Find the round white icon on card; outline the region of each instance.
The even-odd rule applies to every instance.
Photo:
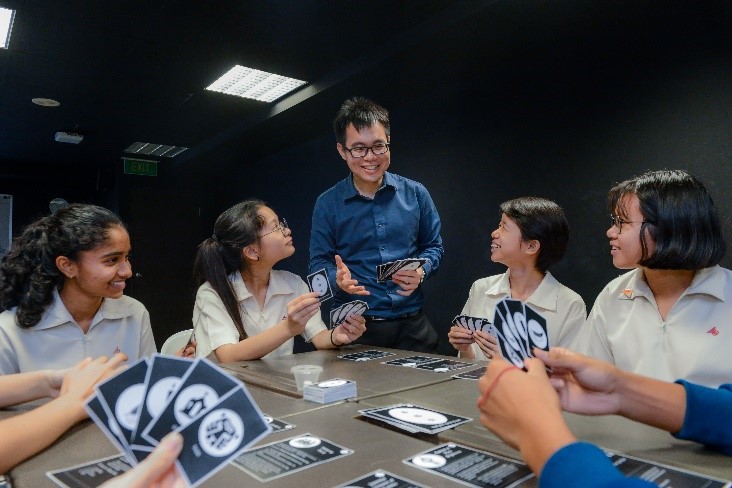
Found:
[[[128,430],[135,430],[139,419],[140,407],[142,403],[142,398],[144,394],[144,384],[140,383],[127,387],[118,398],[115,407],[115,415],[120,426]]]
[[[145,400],[148,413],[154,418],[158,416],[162,411],[167,403],[167,401],[180,384],[180,378],[171,376],[160,379],[149,389],[146,400]]]
[[[219,396],[212,388],[207,385],[201,384],[195,384],[185,388],[176,398],[174,408],[174,412],[178,425],[185,425],[202,412],[219,400]]]
[[[438,425],[447,422],[448,418],[439,413],[418,408],[408,407],[401,407],[397,408],[389,409],[389,415],[399,420],[415,424],[428,425]]]
[[[312,277],[312,283],[311,281],[313,291],[318,293],[321,296],[325,295],[328,291],[328,285],[327,278],[321,274],[317,274]]]
[[[441,467],[445,465],[448,461],[442,456],[431,454],[423,454],[412,458],[412,461],[416,466],[429,469],[436,469]]]
[[[304,436],[300,437],[297,437],[289,441],[289,445],[296,448],[312,448],[318,446],[322,442],[318,438],[310,436]]]
[[[230,409],[221,408],[223,409],[216,409],[206,415],[201,422],[198,431],[198,437],[199,445],[206,454],[216,457],[224,457],[229,455],[235,451],[241,444],[244,434],[244,425],[243,421],[239,415]]]

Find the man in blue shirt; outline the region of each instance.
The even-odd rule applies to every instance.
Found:
[[[356,299],[366,300],[369,308],[365,314],[367,329],[358,342],[364,344],[423,352],[435,352],[438,334],[422,311],[424,300],[420,284],[437,271],[444,252],[440,233],[441,227],[439,215],[426,188],[422,184],[386,171],[390,164],[390,127],[388,111],[367,99],[356,97],[344,102],[334,122],[338,151],[352,173],[319,196],[314,207],[310,248],[310,273],[326,268],[330,282],[337,291],[332,308]],[[377,265],[405,258],[425,258],[427,262],[416,270],[399,270],[390,281],[378,282]]]

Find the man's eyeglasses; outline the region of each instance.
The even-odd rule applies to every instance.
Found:
[[[615,214],[610,214],[610,218],[613,226],[615,226],[618,230],[618,234],[622,234],[622,228],[623,224],[633,224],[637,222],[632,222],[623,220],[622,218]],[[652,221],[644,220],[640,222],[641,224],[650,223],[655,223]]]
[[[289,229],[286,219],[282,218],[279,221],[278,225],[272,230],[259,236],[261,238],[277,231],[281,231],[284,237],[285,236],[286,238],[286,229]]]
[[[387,153],[389,150],[390,143],[377,143],[372,146],[368,147],[364,146],[359,146],[351,148],[343,147],[350,153],[353,158],[362,158],[367,155],[369,150],[375,155],[381,155]]]

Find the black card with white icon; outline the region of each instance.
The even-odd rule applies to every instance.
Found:
[[[305,434],[251,449],[234,460],[231,464],[263,483],[310,468],[355,453],[352,449],[346,448],[330,441],[307,433]]]
[[[418,365],[438,361],[440,360],[440,358],[430,357],[416,355],[402,358],[399,358],[388,361],[381,363],[383,364],[416,368]]]
[[[318,298],[321,303],[333,297],[333,293],[331,288],[326,269],[324,268],[320,270],[310,274],[307,277],[307,281],[310,291],[318,293]]]
[[[465,372],[454,375],[453,374],[453,378],[460,379],[472,380],[476,381],[480,379],[484,375],[487,368],[486,366],[474,370]]]
[[[202,412],[188,424],[178,429],[183,438],[183,446],[176,463],[187,482],[194,488],[224,467],[230,461],[241,454],[248,447],[272,431],[271,428],[244,386],[240,385],[222,396],[219,402]]]
[[[287,430],[294,429],[295,425],[272,417],[272,416],[263,413],[263,419],[268,423],[271,428],[271,433],[275,433]]]
[[[136,429],[132,436],[131,444],[133,449],[138,447],[152,445],[141,434],[153,419],[159,416],[171,396],[178,388],[182,378],[190,367],[194,364],[192,360],[169,356],[156,353],[152,356],[145,381],[145,389],[142,400],[142,407]]]
[[[345,303],[338,307],[330,311],[330,328],[332,329],[344,322],[349,315],[358,315],[362,316],[368,309],[368,304],[361,300],[355,300],[350,302]]]
[[[525,310],[527,322],[528,335],[530,347],[530,355],[534,356],[532,349],[534,347],[547,351],[549,350],[549,341],[546,320],[528,305],[526,305]]]
[[[103,405],[99,396],[95,395],[89,398],[85,404],[84,407],[90,417],[117,449],[125,454],[130,463],[136,462],[129,452],[129,446],[122,431],[113,415],[109,414]]]
[[[424,258],[409,258],[386,263],[377,266],[377,281],[382,282],[390,280],[397,271],[404,270],[416,270],[425,264],[428,260]]]
[[[366,475],[337,486],[336,488],[422,488],[426,488],[426,485],[422,485],[384,470],[376,470]]]
[[[503,322],[501,331],[506,339],[510,342],[512,346],[522,358],[528,357],[529,353],[525,316],[522,302],[517,300],[505,299],[496,305],[495,313],[500,315]],[[494,324],[498,324],[494,316]]]
[[[429,434],[434,434],[472,421],[472,419],[465,417],[435,410],[428,408],[410,404],[398,404],[389,406],[366,409],[359,411],[363,416],[384,422],[410,432],[421,432]]]
[[[62,469],[47,472],[46,476],[58,485],[67,488],[95,488],[130,470],[132,466],[122,455],[117,455]]]
[[[395,355],[395,353],[385,351],[375,350],[366,350],[368,351],[363,351],[345,354],[336,356],[341,359],[360,362],[383,358]]]
[[[534,476],[528,466],[521,462],[457,444],[451,443],[437,446],[404,460],[405,464],[424,471],[432,473],[458,483],[481,488],[502,488],[526,486],[536,486],[535,479],[525,486]]]
[[[440,373],[444,373],[456,370],[466,368],[475,364],[458,361],[445,359],[435,361],[421,364],[414,366],[419,369]]]
[[[113,415],[128,446],[131,442],[132,434],[136,428],[139,417],[144,391],[144,383],[149,364],[146,358],[142,358],[118,374],[97,385],[95,389],[103,407],[107,409],[108,415]]]
[[[169,432],[187,424],[207,409],[219,402],[220,397],[242,384],[214,365],[209,361],[198,357],[186,373],[177,389],[169,398],[168,402],[162,410],[159,416],[152,420],[142,433],[142,437],[155,446]]]

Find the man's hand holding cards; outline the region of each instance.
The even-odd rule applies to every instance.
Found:
[[[402,290],[397,290],[397,293],[403,296],[408,296],[421,284],[425,275],[425,270],[421,267],[429,260],[422,258],[408,258],[382,264],[377,267],[377,277],[379,282],[384,282],[390,280],[400,286]]]

